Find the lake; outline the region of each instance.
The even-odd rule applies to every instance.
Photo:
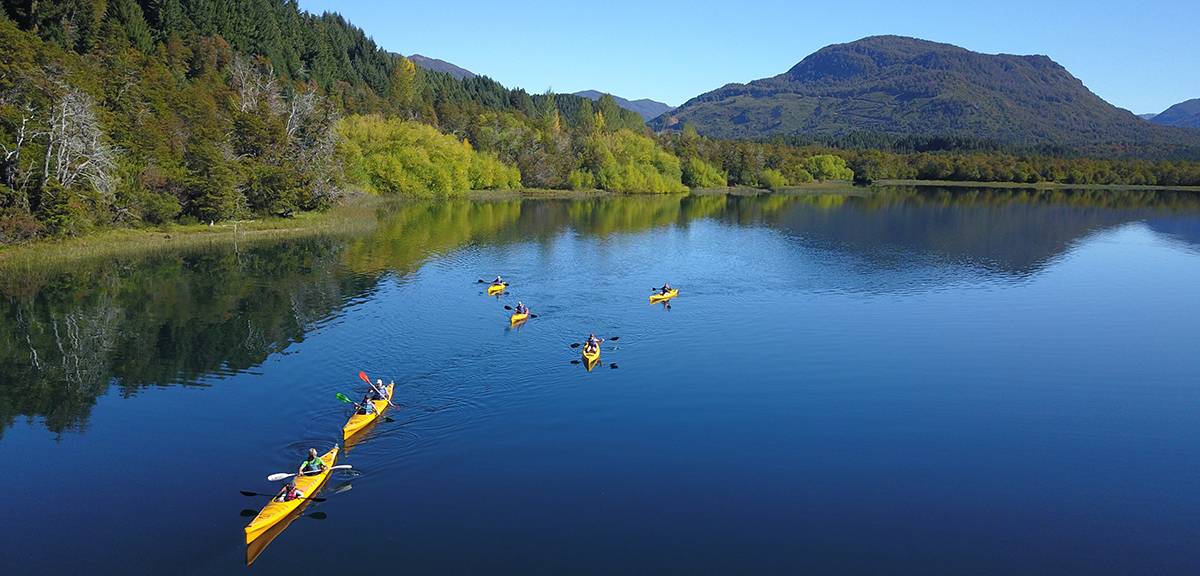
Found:
[[[387,573],[488,573],[1197,574],[1200,562],[1200,193],[849,187],[816,194],[497,199],[380,204],[373,225],[343,234],[149,253],[48,268],[0,271],[0,446],[11,462],[0,495],[0,572],[7,574],[237,573],[290,574],[353,570]],[[275,492],[267,474],[295,470],[309,446],[324,451],[338,442],[351,409],[334,395],[363,396],[358,371],[396,382],[396,408],[340,459],[354,470],[334,473],[321,496],[248,564],[242,528],[267,499],[238,491]],[[571,345],[592,332],[606,338],[601,364],[588,372]],[[682,290],[670,306],[648,304],[649,290],[667,280]],[[512,283],[508,294],[489,298],[477,280],[501,274]],[[512,328],[505,308],[526,302],[538,317]]]

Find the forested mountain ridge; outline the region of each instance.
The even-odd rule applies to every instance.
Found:
[[[648,121],[674,109],[673,107],[667,104],[650,99],[629,100],[621,97],[613,96],[616,101],[622,108],[636,112]],[[573,93],[577,96],[580,96],[588,98],[594,101],[598,100],[606,93],[595,90],[586,90]]]
[[[0,5],[0,213],[0,244],[45,236],[81,234],[95,228],[183,221],[209,221],[264,214],[286,215],[331,205],[346,188],[346,175],[363,179],[349,185],[378,190],[388,184],[360,166],[347,166],[342,127],[361,135],[386,135],[393,149],[354,150],[379,170],[406,174],[401,187],[386,191],[424,194],[469,187],[509,186],[512,177],[495,162],[518,168],[522,185],[566,187],[573,172],[598,173],[614,156],[592,155],[591,165],[580,164],[585,138],[629,130],[645,132],[643,118],[608,99],[596,102],[570,95],[532,95],[481,76],[461,79],[424,69],[379,47],[362,31],[338,15],[304,13],[293,0],[1,0]],[[431,126],[453,139],[430,138],[419,127],[387,124],[387,118]],[[341,122],[347,115],[378,115],[377,126]]]
[[[1162,112],[1153,116],[1149,121],[1159,124],[1187,128],[1200,128],[1200,98],[1185,101],[1174,105]]]
[[[1105,156],[1200,156],[1200,135],[1151,125],[1099,98],[1060,65],[1045,56],[985,55],[951,45],[898,36],[873,36],[853,42],[824,47],[782,74],[744,84],[731,84],[689,100],[673,112],[650,123],[656,129],[676,128],[690,122],[703,135],[721,138],[761,138],[781,135],[833,139],[861,133],[887,136],[964,137],[994,142],[1002,146],[1023,148],[1056,147]]]

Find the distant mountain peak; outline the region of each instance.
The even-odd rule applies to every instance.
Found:
[[[643,117],[643,119],[648,121],[674,109],[671,105],[649,99],[628,100],[614,95],[613,98],[619,106],[637,113]],[[585,90],[583,91],[575,92],[574,95],[584,97],[594,101],[607,93],[595,90]]]
[[[834,139],[854,135],[960,137],[1018,147],[1065,147],[1112,154],[1200,153],[1200,138],[1148,123],[1104,101],[1064,68],[1045,55],[982,54],[954,45],[901,36],[871,36],[852,42],[827,46],[807,56],[783,74],[742,84],[730,84],[689,100],[677,109],[652,121],[651,126],[662,131],[691,123],[701,134],[721,138],[761,138],[779,135]]]
[[[1200,98],[1196,98],[1181,102],[1170,107],[1166,110],[1150,118],[1150,121],[1162,125],[1189,128],[1200,128]]]
[[[407,58],[417,65],[425,69],[448,74],[456,79],[461,80],[465,78],[474,78],[476,74],[468,70],[446,61],[417,54],[413,54]]]

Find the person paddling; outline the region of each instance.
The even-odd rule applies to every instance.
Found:
[[[524,303],[519,301],[516,306],[514,310],[515,314],[529,314],[529,308],[523,304]]]
[[[670,282],[664,282],[663,286],[659,289],[660,293],[660,294],[665,295],[673,289],[669,283]]]
[[[387,399],[386,390],[381,379],[377,379],[376,382],[368,393],[371,400],[383,400]]]
[[[599,346],[604,340],[597,337],[593,334],[589,334],[588,338],[585,344],[585,351],[589,353],[593,353],[599,350]]]
[[[497,275],[496,277],[491,283],[492,286],[500,286],[505,284],[505,283],[500,275]]]
[[[376,409],[372,401],[375,399],[376,392],[372,389],[365,394],[361,402],[357,405],[357,409],[356,413],[365,415],[375,413]]]
[[[310,448],[307,459],[303,461],[298,471],[298,475],[302,476],[315,474],[320,472],[326,468],[324,461],[319,457],[315,448]]]
[[[285,502],[305,497],[304,493],[296,488],[295,483],[289,480],[274,500],[277,502]]]

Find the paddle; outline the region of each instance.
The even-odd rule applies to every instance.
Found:
[[[619,340],[620,336],[613,336],[609,338],[604,341],[611,341],[615,342],[615,341]],[[572,348],[578,348],[583,345],[581,344],[583,343],[573,343],[569,346]]]
[[[370,385],[372,388],[374,390],[386,399],[389,405],[394,408],[398,407],[389,399],[385,393],[387,389],[381,390],[377,388],[375,384],[371,382],[370,378],[366,375],[365,371],[359,371],[359,378]]]
[[[507,305],[506,304],[503,308],[506,310],[512,311],[514,310],[511,306]],[[531,318],[536,318],[540,316],[530,313],[527,315]]]
[[[336,393],[336,397],[340,400],[344,402],[353,404],[357,410],[363,409],[362,405],[358,403],[353,401],[343,394],[339,392],[340,393]]]
[[[573,365],[578,365],[582,363],[582,361],[578,359],[574,359],[569,362]],[[615,363],[608,363],[609,369],[617,369],[618,365]],[[601,363],[602,366],[605,363]]]
[[[266,480],[273,482],[282,480],[296,475],[299,473],[276,473],[268,476]],[[329,467],[322,470],[334,470],[351,469],[353,465],[347,464],[346,464]]]
[[[274,498],[278,496],[278,494],[270,494],[260,493],[248,491],[240,491],[241,494],[247,496],[266,496]],[[324,498],[310,497],[295,498],[294,500],[310,500],[316,502],[323,502],[327,499]],[[256,511],[254,515],[258,515]]]

